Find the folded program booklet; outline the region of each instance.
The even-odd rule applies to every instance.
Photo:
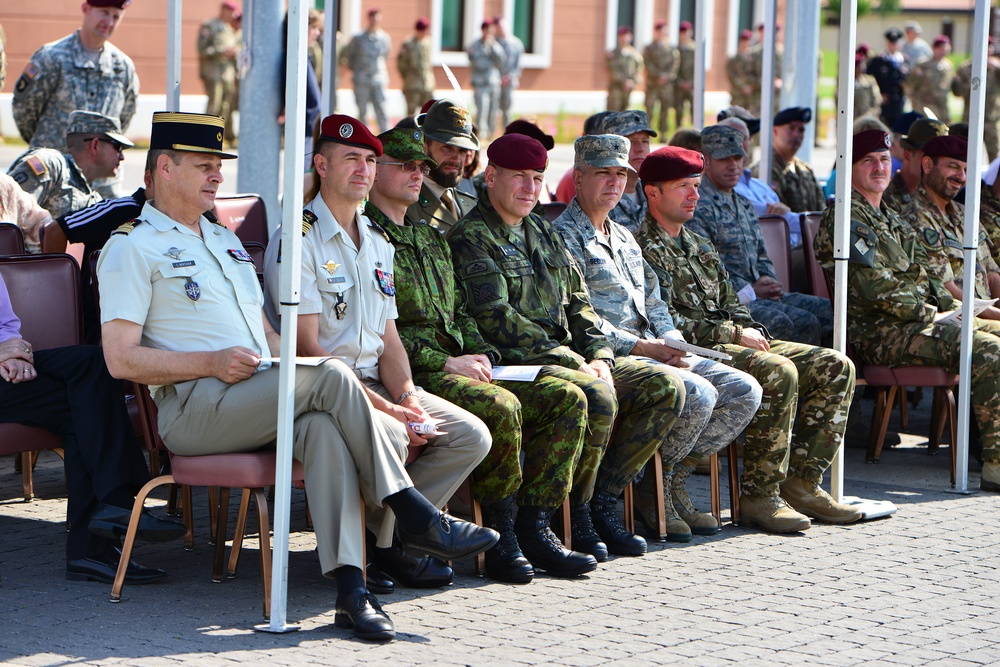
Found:
[[[727,361],[732,359],[731,355],[711,349],[692,344],[687,342],[667,337],[661,340],[669,347],[679,351],[696,355],[707,358],[723,361]]]

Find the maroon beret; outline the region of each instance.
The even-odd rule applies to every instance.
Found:
[[[546,149],[537,139],[521,134],[505,134],[492,142],[487,151],[489,162],[495,166],[513,170],[529,170],[544,171],[548,164],[548,157]]]
[[[632,28],[629,26],[622,26],[618,28],[617,34],[620,36],[627,34],[633,34]]]
[[[638,174],[644,184],[656,183],[700,176],[704,169],[704,159],[701,153],[691,150],[675,146],[667,146],[652,152],[645,158],[640,167]]]
[[[666,21],[662,19],[656,21],[654,25],[654,29],[657,30],[663,29],[666,25]]]
[[[481,30],[485,30],[486,29],[493,26],[495,24],[490,20],[484,20],[481,24]]]
[[[965,162],[967,161],[968,141],[966,137],[955,135],[945,135],[936,137],[927,142],[922,149],[925,156],[933,157],[945,157]]]
[[[232,11],[239,11],[240,8],[238,4],[235,0],[223,0],[222,7],[226,8]]]
[[[546,133],[537,125],[528,121],[519,119],[514,121],[507,125],[504,131],[504,135],[515,134],[519,134],[531,137],[539,141],[548,152],[554,148],[554,138]]]
[[[679,32],[683,32],[692,30],[693,26],[691,22],[687,21],[682,21],[679,25]]]
[[[86,0],[89,5],[93,7],[108,8],[115,8],[124,10],[132,4],[132,0]]]
[[[949,37],[945,35],[940,35],[934,39],[932,46],[936,48],[937,47],[943,45],[950,45],[951,41]]]
[[[855,163],[859,161],[869,153],[873,152],[888,151],[891,146],[891,139],[889,133],[876,129],[861,131],[853,136],[853,149],[852,162]]]
[[[426,30],[429,26],[429,20],[425,17],[419,17],[415,24],[415,30]]]
[[[752,39],[752,31],[745,29],[740,32],[739,37],[739,41],[743,41]]]
[[[323,119],[321,126],[320,138],[342,144],[373,150],[378,158],[383,155],[383,147],[381,141],[359,120],[344,114],[333,114]]]
[[[367,13],[368,16],[370,17],[381,13],[381,9],[377,7],[372,7],[374,8],[369,9]]]

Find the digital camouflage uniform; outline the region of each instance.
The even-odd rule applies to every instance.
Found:
[[[763,397],[756,415],[745,430],[744,469],[741,479],[741,492],[751,496],[770,496],[777,493],[778,486],[788,475],[811,481],[819,481],[841,445],[854,389],[855,371],[850,359],[831,349],[772,339],[769,353],[733,344],[742,328],[755,328],[768,335],[740,302],[712,243],[684,227],[675,241],[650,217],[635,236],[659,281],[661,291],[675,315],[675,324],[692,342],[726,352],[734,357],[728,364],[753,376],[763,388]]]
[[[761,85],[763,74],[763,49],[759,43],[750,48],[751,59],[753,63],[751,81],[753,85],[752,100],[748,110],[755,115],[761,115],[762,93]],[[773,68],[773,76],[776,80],[782,76],[783,66],[783,45],[776,45],[774,53]],[[780,92],[776,89],[772,98],[773,104],[773,112],[778,112],[780,103]]]
[[[496,40],[486,41],[481,38],[471,43],[467,50],[471,72],[471,83],[473,87],[476,111],[475,123],[481,135],[485,137],[493,137],[499,104],[501,77],[500,71],[504,64],[505,52]]]
[[[484,341],[473,318],[468,314],[463,293],[457,288],[450,250],[443,236],[435,229],[407,218],[405,226],[396,225],[369,202],[364,213],[387,231],[395,249],[394,260],[398,332],[406,350],[415,382],[430,392],[473,413],[487,424],[493,437],[492,449],[473,473],[473,495],[485,506],[517,494],[520,506],[557,507],[566,499],[586,435],[586,399],[577,386],[550,376],[531,382],[483,382],[443,371],[447,358],[475,354],[488,355],[493,363],[500,363],[496,349]],[[524,452],[523,474],[519,457]]]
[[[953,280],[965,295],[963,284],[964,266],[964,206],[954,201],[949,201],[943,214],[930,198],[922,183],[917,189],[911,202],[902,216],[903,220],[911,225],[924,247],[928,262],[924,267],[943,284]],[[1000,269],[991,254],[986,231],[981,228],[977,252],[975,296],[982,299],[990,298],[987,273],[1000,273]]]
[[[948,96],[951,84],[955,74],[954,67],[947,58],[936,59],[932,56],[916,63],[911,69],[907,82],[907,92],[914,110],[923,113],[924,106],[929,108],[941,122],[949,123]]]
[[[1000,123],[1000,79],[1000,60],[995,56],[990,56],[987,60],[987,69],[985,79],[985,97],[984,132],[983,139],[990,161],[994,160],[1000,152],[1000,135],[998,135],[998,123]],[[953,94],[962,98],[964,102],[963,121],[968,123],[970,114],[970,98],[972,78],[972,61],[969,60],[959,67],[951,83],[951,90]]]
[[[855,76],[854,109],[854,117],[859,118],[864,115],[869,115],[877,119],[880,114],[881,96],[877,83],[873,77],[869,74],[863,72]]]
[[[586,394],[588,409],[587,439],[575,473],[570,498],[572,506],[588,504],[596,490],[615,496],[635,477],[663,441],[683,407],[683,385],[678,376],[660,371],[661,365],[624,357],[617,358],[598,326],[598,318],[589,301],[583,280],[558,232],[544,218],[531,214],[522,221],[524,240],[500,218],[488,200],[483,200],[448,233],[456,272],[483,337],[498,349],[506,364],[546,364],[541,375],[558,377],[577,385]],[[577,369],[592,360],[603,360],[613,367],[614,387],[602,380]]]
[[[419,38],[415,36],[411,36],[402,43],[398,57],[397,65],[403,81],[403,93],[406,100],[408,117],[416,114],[424,103],[433,97],[435,85],[435,79],[431,56],[432,46],[430,37]]]
[[[654,40],[644,48],[642,56],[645,68],[645,109],[651,122],[654,117],[654,110],[659,109],[658,130],[660,135],[666,135],[669,110],[673,105],[673,82],[677,75],[679,63],[677,51],[663,40]]]
[[[70,115],[75,110],[93,111],[119,119],[122,130],[126,130],[135,112],[139,88],[139,83],[132,60],[111,43],[105,43],[96,65],[85,52],[77,31],[61,40],[44,45],[34,53],[15,86],[12,104],[13,115],[20,134],[33,147],[46,147],[61,151],[66,150],[65,137]]]
[[[640,183],[636,189],[635,196],[624,195],[612,210],[609,215],[611,219],[620,224],[633,233],[640,226],[648,211],[648,203],[643,189]]]
[[[55,218],[82,209],[103,199],[91,186],[71,155],[47,148],[37,148],[28,151],[17,158],[8,170],[8,174],[47,211]]]
[[[774,268],[767,254],[757,217],[749,200],[734,193],[722,193],[706,175],[702,180],[699,190],[701,196],[692,219],[685,227],[709,239],[727,269],[730,282],[737,292],[764,276],[777,277]],[[750,302],[747,307],[755,320],[765,325],[771,335],[782,340],[789,340],[818,345],[832,336],[833,324],[832,306],[827,299],[796,293],[785,293],[780,300],[758,299]]]
[[[606,57],[609,76],[607,110],[612,111],[622,111],[630,107],[630,95],[637,85],[640,71],[643,65],[643,58],[633,46],[628,45],[621,48],[616,48],[608,53]]]
[[[677,55],[678,67],[673,92],[673,105],[675,112],[675,126],[679,128],[684,125],[685,106],[693,119],[693,95],[695,52],[692,44],[680,44],[677,48]]]
[[[505,54],[503,65],[500,72],[502,77],[501,83],[499,103],[502,127],[506,127],[511,121],[510,114],[513,98],[513,91],[518,88],[522,71],[521,58],[526,50],[522,41],[515,35],[509,33],[503,38],[498,40]],[[507,83],[503,82],[503,77],[507,77]]]
[[[790,162],[786,162],[776,151],[772,151],[771,174],[770,183],[778,195],[780,201],[786,205],[795,213],[823,211],[826,207],[826,199],[812,169],[806,162],[794,156]],[[756,166],[752,171],[753,175],[760,178],[759,170]]]
[[[391,38],[384,30],[378,29],[376,31],[365,30],[354,36],[341,55],[341,59],[352,72],[352,81],[359,113],[358,118],[364,123],[366,119],[369,103],[372,107],[380,133],[388,130],[388,119],[384,109],[386,88],[388,84],[388,73],[386,60],[391,50]]]
[[[889,185],[883,193],[882,202],[895,213],[901,215],[909,206],[913,198],[913,194],[909,192],[901,171],[897,171],[890,181]]]
[[[235,103],[237,80],[237,55],[227,55],[228,50],[238,51],[240,47],[239,35],[230,24],[219,17],[215,17],[202,24],[197,43],[199,58],[199,74],[205,88],[208,99],[206,114],[222,117],[225,120],[227,139],[232,140],[234,127],[231,114],[236,110]]]
[[[991,248],[992,255],[995,261],[1000,255],[1000,200],[995,193],[992,186],[982,183],[980,193],[980,229],[986,232]]]
[[[736,53],[727,60],[726,70],[730,85],[731,105],[740,106],[749,110],[754,104],[753,91],[754,87],[753,76],[754,67],[752,54],[748,51],[741,53]]]
[[[851,204],[851,251],[848,274],[847,315],[848,337],[863,362],[884,365],[919,365],[940,366],[951,372],[958,372],[961,327],[934,325],[937,313],[960,307],[940,281],[926,270],[928,262],[925,250],[912,228],[884,205],[877,210],[855,190]],[[973,409],[980,428],[984,462],[1000,462],[1000,339],[995,334],[1000,331],[1000,324],[977,318],[973,336],[971,394]],[[833,271],[832,240],[835,212],[832,207],[824,214],[815,243],[817,258],[827,271]]]
[[[642,252],[631,233],[610,219],[606,221],[608,236],[602,239],[575,198],[553,224],[562,236],[585,280],[591,302],[600,319],[600,326],[618,357],[630,356],[638,339],[684,338],[675,327],[667,304],[661,299],[658,281],[652,269],[642,258]],[[660,448],[664,471],[669,470],[686,456],[698,458],[717,452],[734,440],[752,419],[760,402],[760,387],[752,377],[711,360],[688,356],[691,367],[687,369],[670,367],[684,382],[685,393],[684,408],[678,421],[670,431]]]

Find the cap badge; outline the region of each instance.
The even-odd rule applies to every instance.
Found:
[[[467,109],[456,107],[451,107],[455,115],[454,121],[455,127],[463,127],[469,123],[469,113]]]
[[[223,140],[223,136],[222,132],[218,132],[216,136],[217,141],[221,142]]]
[[[345,123],[340,126],[339,130],[339,134],[341,138],[345,139],[349,138],[353,135],[354,131],[353,126],[349,123]]]
[[[885,132],[884,137],[884,142],[887,148],[891,148],[891,139],[889,134]]]

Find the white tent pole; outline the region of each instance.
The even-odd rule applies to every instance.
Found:
[[[182,16],[182,0],[169,0],[167,11],[167,30],[166,91],[166,111],[180,111],[180,80]]]
[[[966,199],[964,229],[964,258],[963,281],[962,328],[959,367],[959,380],[956,477],[955,490],[961,493],[968,492],[968,475],[969,433],[972,351],[972,344],[975,322],[972,313],[974,303],[976,256],[978,247],[981,179],[981,162],[982,148],[979,141],[971,140],[968,145]],[[989,0],[977,0],[973,35],[972,90],[970,94],[969,138],[983,137],[983,121],[985,109],[985,86],[974,84],[986,80],[986,65],[990,4]]]
[[[286,623],[288,553],[295,382],[295,344],[297,332],[297,312],[300,294],[301,234],[300,224],[303,199],[303,179],[306,66],[306,37],[307,15],[306,0],[289,0],[285,102],[286,116],[282,218],[280,287],[279,291],[282,328],[279,373],[277,452],[272,570],[271,609],[270,623],[256,628],[268,632],[285,632],[299,629]]]
[[[834,251],[835,272],[834,283],[834,349],[846,354],[847,340],[847,277],[848,272],[851,193],[854,92],[854,61],[852,56],[856,48],[856,10],[857,0],[842,2],[839,35],[839,64],[837,126],[836,195],[835,212]],[[838,503],[843,496],[843,444],[842,442],[830,466],[831,494]]]
[[[695,54],[693,87],[692,94],[692,118],[695,129],[701,130],[704,126],[705,110],[704,106],[706,45],[705,34],[705,2],[696,2],[695,7],[694,34],[694,48]],[[666,141],[666,137],[662,137],[660,141]]]
[[[339,29],[339,0],[333,0],[326,4],[324,14],[323,55],[321,109],[321,117],[331,115],[336,104],[338,64],[336,58],[336,36]]]
[[[761,97],[760,104],[761,111],[760,118],[760,152],[758,177],[766,183],[770,184],[771,154],[773,120],[774,80],[774,59],[776,27],[776,0],[765,0],[764,7],[762,57]]]

